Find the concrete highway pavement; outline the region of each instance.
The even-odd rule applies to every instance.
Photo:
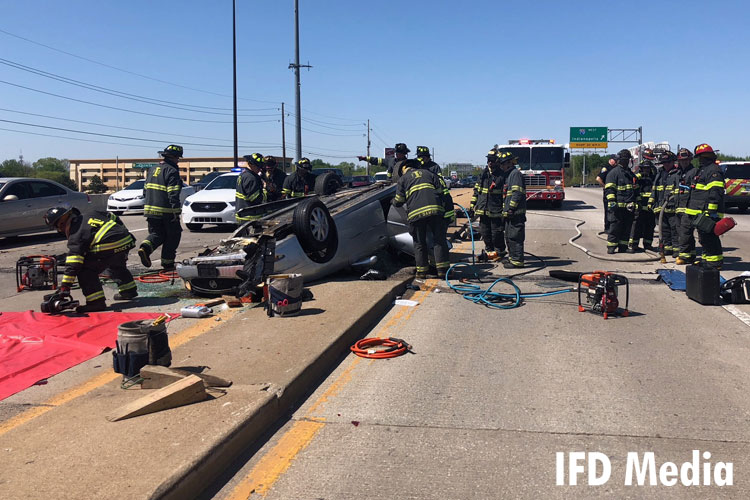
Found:
[[[584,218],[582,244],[604,253],[604,242],[595,235],[603,227],[600,189],[569,189],[564,209],[528,217],[526,250],[543,258],[548,266],[579,270],[616,269],[632,277],[630,316],[605,320],[599,315],[578,312],[575,294],[528,300],[519,308],[501,311],[474,305],[433,279],[422,285],[417,307],[395,307],[367,336],[372,337],[398,336],[412,344],[415,352],[392,360],[366,360],[350,355],[260,449],[254,450],[205,496],[223,499],[256,498],[390,499],[395,498],[589,498],[605,496],[620,498],[748,498],[750,491],[750,399],[745,389],[750,381],[750,327],[722,308],[702,306],[655,280],[655,270],[674,264],[606,262],[590,258],[569,244],[575,222],[549,215]],[[692,450],[711,453],[699,463],[732,462],[734,486],[681,486],[678,475],[677,486],[626,486],[627,453],[654,453],[657,474],[663,462],[692,462]],[[611,479],[603,486],[586,486],[586,473],[577,478],[579,486],[556,486],[556,452],[602,452],[611,462]],[[745,215],[738,215],[739,227],[722,238],[729,249],[726,276],[740,272],[749,258]],[[564,284],[546,278],[546,269],[515,279],[523,292],[543,292]],[[493,276],[508,275],[503,268],[495,268]],[[455,251],[466,252],[466,242]]]

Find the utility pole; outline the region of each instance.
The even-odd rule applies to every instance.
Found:
[[[309,64],[305,65],[300,65],[299,58],[299,0],[295,0],[295,63],[289,65],[289,69],[294,69],[295,73],[296,107],[296,146],[297,150],[295,155],[296,161],[299,161],[302,155],[301,126],[301,102],[300,91],[301,87],[300,80],[300,67],[312,68]]]
[[[370,162],[369,164],[370,150],[371,145],[370,136],[370,121],[368,118],[367,123],[367,154],[368,160],[366,163],[366,175],[369,176],[369,170]]]
[[[237,77],[236,64],[237,60],[236,49],[236,0],[233,0],[233,17],[232,15],[233,23],[233,124],[234,140],[233,145],[234,163],[234,167],[238,166],[238,141],[237,118]]]
[[[287,172],[286,167],[286,156],[285,133],[285,114],[284,107],[285,105],[283,101],[281,104],[281,113],[282,135],[282,162],[283,166],[282,169],[285,173]]]

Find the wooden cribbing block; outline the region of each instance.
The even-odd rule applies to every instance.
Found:
[[[159,389],[191,375],[195,375],[203,380],[206,387],[230,387],[233,382],[207,373],[197,373],[187,369],[175,368],[169,368],[161,366],[147,365],[140,370],[140,375],[143,380],[141,384],[141,389]]]
[[[239,298],[232,296],[227,295],[223,295],[222,298],[227,305],[227,306],[232,307],[240,307],[242,306],[242,302]]]
[[[194,375],[190,375],[150,394],[125,405],[117,409],[110,415],[105,418],[112,422],[156,412],[205,400],[207,396],[203,380]]]

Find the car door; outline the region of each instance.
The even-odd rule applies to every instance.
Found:
[[[51,208],[58,206],[70,205],[71,201],[68,198],[68,192],[62,187],[52,183],[41,180],[29,181],[31,196],[31,214],[26,224],[40,231],[46,230],[47,228],[43,218],[47,211]]]
[[[26,220],[31,217],[32,203],[28,183],[28,181],[9,181],[0,192],[0,234],[7,235],[21,234],[25,231]],[[18,199],[12,200],[6,200],[6,197],[15,197]]]

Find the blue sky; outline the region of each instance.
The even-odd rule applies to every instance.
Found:
[[[511,1],[386,1],[300,0],[301,61],[314,67],[302,72],[303,155],[337,163],[365,153],[365,120],[371,119],[373,155],[396,142],[434,147],[437,162],[482,162],[488,148],[516,137],[551,138],[567,143],[570,127],[644,128],[644,140],[667,140],[675,147],[706,142],[728,154],[750,155],[748,132],[750,66],[748,62],[750,14],[746,2],[646,1],[615,2]],[[0,121],[0,143],[0,160],[23,156],[29,161],[48,156],[64,158],[152,157],[166,143],[185,144],[186,156],[232,156],[231,93],[231,1],[147,1],[114,2],[30,0],[26,2],[4,2],[0,31],[0,85]],[[240,155],[257,151],[266,154],[281,154],[280,102],[286,102],[288,156],[294,155],[294,80],[288,65],[294,59],[293,0],[238,1],[238,84],[240,116]],[[29,69],[148,99],[146,103],[75,86],[36,74]],[[90,135],[44,128],[40,126],[130,137],[138,140]],[[140,114],[84,104],[71,98],[148,114]],[[186,110],[155,106],[153,100],[167,101]]]

